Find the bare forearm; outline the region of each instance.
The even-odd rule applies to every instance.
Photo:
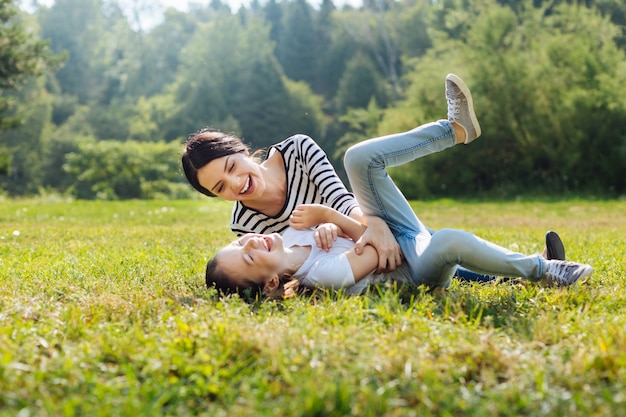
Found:
[[[365,225],[367,225],[367,221],[366,217],[362,211],[360,207],[357,206],[352,209],[349,214],[349,217],[358,221]]]
[[[359,239],[363,234],[366,230],[367,226],[353,218],[345,215],[335,210],[330,209],[326,212],[325,221],[328,223],[333,223],[340,228],[342,233],[348,236],[355,241]]]

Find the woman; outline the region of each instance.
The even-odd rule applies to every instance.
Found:
[[[388,224],[401,248],[405,262],[387,277],[394,279],[434,287],[447,287],[458,265],[495,275],[520,276],[530,281],[552,286],[568,286],[583,278],[590,276],[593,270],[589,265],[557,260],[547,260],[539,255],[525,255],[513,252],[460,230],[444,229],[431,234],[415,215],[409,204],[385,171],[385,167],[401,165],[423,156],[462,143],[468,144],[479,136],[480,128],[473,111],[470,92],[457,76],[450,74],[446,79],[447,93],[461,98],[453,106],[454,121],[462,129],[460,134],[455,131],[449,121],[440,121],[421,126],[410,132],[371,139],[351,147],[346,153],[344,161],[351,185],[365,212],[381,218]],[[207,266],[207,284],[226,292],[248,289],[273,297],[285,295],[285,283],[294,278],[298,284],[308,287],[345,288],[350,292],[360,291],[365,285],[383,278],[375,274],[377,254],[375,248],[369,245],[364,247],[364,256],[356,256],[353,246],[366,230],[366,226],[338,211],[322,205],[303,205],[293,211],[291,225],[282,236],[276,233],[270,235],[248,234],[219,251]],[[311,227],[321,222],[331,222],[337,226],[339,235],[344,233],[353,240],[339,238],[334,246],[327,252],[316,247]]]

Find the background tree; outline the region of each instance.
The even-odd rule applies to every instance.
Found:
[[[69,58],[63,67],[55,74],[63,93],[72,95],[78,98],[79,103],[84,104],[92,102],[105,102],[104,97],[108,85],[104,81],[103,67],[96,71],[96,64],[102,61],[98,53],[102,50],[99,45],[101,37],[106,32],[106,19],[102,12],[103,0],[57,0],[51,8],[39,7],[38,18],[41,28],[41,37],[50,41],[50,47],[56,53],[65,52]]]
[[[105,199],[110,200],[140,198],[156,198],[165,196],[182,195],[188,196],[183,187],[176,186],[175,178],[177,174],[178,160],[180,149],[176,144],[154,143],[85,140],[80,143],[76,152],[68,154],[64,169],[76,178],[75,182],[71,187],[71,191],[77,198],[90,199]]]
[[[273,53],[273,45],[269,38],[269,27],[257,17],[250,18],[245,26],[234,16],[223,16],[199,28],[183,54],[183,65],[172,91],[176,101],[182,103],[174,117],[177,127],[188,134],[206,125],[223,128],[228,119],[231,126],[234,120],[240,129],[237,133],[256,146],[266,146],[301,130],[297,128],[319,113],[318,109],[302,109],[297,112],[291,107],[293,102],[280,66]],[[304,100],[299,103],[318,103],[314,100]],[[213,43],[207,44],[206,39],[212,39]]]
[[[472,156],[462,147],[420,161],[429,173],[430,193],[437,194],[496,191],[503,195],[511,195],[530,188],[549,193],[563,193],[573,189],[593,191],[605,180],[614,189],[623,189],[624,165],[617,158],[623,158],[625,138],[618,126],[625,121],[625,103],[615,95],[626,80],[624,53],[611,41],[619,31],[595,10],[561,3],[547,15],[545,8],[536,8],[529,2],[516,13],[511,8],[490,4],[472,18],[466,34],[460,40],[441,42],[416,64],[409,77],[411,83],[406,102],[389,112],[397,116],[400,107],[419,109],[415,112],[426,121],[442,117],[441,85],[433,87],[423,83],[422,79],[442,79],[447,71],[443,64],[452,65],[462,75],[470,79],[485,139],[472,144]],[[617,151],[607,156],[603,150],[610,146]]]
[[[327,54],[332,45],[332,36],[334,29],[334,20],[333,16],[336,9],[332,0],[322,0],[318,12],[314,14],[313,19],[314,40],[313,43],[314,50],[313,55],[313,65],[314,73],[310,85],[317,94],[321,94],[326,96],[330,95],[331,90],[330,81],[332,81],[332,77],[328,78],[328,72],[324,70],[324,66],[328,61],[322,58]]]
[[[0,0],[0,38],[2,42],[0,50],[0,132],[6,129],[16,127],[22,119],[20,114],[6,115],[7,110],[12,108],[15,101],[8,93],[16,90],[30,77],[39,76],[47,70],[53,70],[61,61],[63,56],[53,57],[48,48],[48,42],[37,39],[36,35],[26,27],[20,11],[14,4],[14,0]]]
[[[311,84],[315,81],[316,55],[317,50],[316,45],[315,32],[311,15],[311,6],[304,0],[296,0],[285,3],[280,34],[276,49],[276,55],[281,66],[286,76],[291,79],[297,81],[304,81]]]
[[[348,62],[338,87],[337,94],[335,98],[338,112],[344,115],[349,109],[362,108],[367,107],[371,99],[374,99],[380,106],[385,107],[388,102],[388,92],[385,87],[386,83],[384,78],[378,71],[376,66],[366,54],[362,53],[356,53]]]
[[[281,36],[282,26],[282,21],[283,11],[282,7],[278,4],[276,0],[267,0],[263,8],[263,15],[270,27],[270,39],[277,43],[278,43]]]
[[[332,104],[332,100],[337,93],[337,89],[339,81],[344,73],[346,65],[353,55],[360,49],[358,45],[345,29],[340,19],[331,14],[326,20],[320,20],[318,29],[321,31],[328,31],[324,36],[329,38],[320,45],[319,52],[315,59],[316,71],[316,76],[319,81],[313,85],[315,92],[324,96],[327,100],[325,107],[327,113],[336,116]],[[326,47],[321,48],[322,44]]]
[[[357,43],[370,53],[381,71],[386,77],[390,85],[394,97],[399,96],[401,91],[399,71],[398,67],[400,60],[398,25],[399,6],[394,0],[365,0],[361,10],[349,12],[342,20],[344,27]]]
[[[6,112],[11,117],[19,118],[21,122],[19,126],[0,132],[0,144],[4,148],[8,166],[4,175],[0,175],[0,187],[11,194],[34,194],[38,192],[47,173],[41,169],[45,145],[44,133],[50,119],[52,108],[51,97],[45,93],[43,86],[45,81],[44,77],[30,79],[17,91],[11,94],[16,103],[14,107]]]
[[[48,43],[37,39],[35,31],[28,27],[23,16],[12,0],[0,0],[0,186],[11,192],[19,190],[30,192],[37,189],[38,182],[32,180],[37,171],[38,153],[41,147],[39,142],[42,124],[49,118],[49,108],[42,98],[42,84],[33,79],[55,68],[62,62],[63,56],[53,56],[48,49]],[[29,120],[27,136],[20,136],[10,130],[22,125],[27,120]],[[19,91],[24,84],[28,84],[26,89]],[[32,187],[23,187],[30,183]]]
[[[49,7],[37,6],[25,21],[22,13],[1,29],[25,22],[31,40],[48,39],[52,51],[67,51],[67,62],[60,71],[37,77],[25,76],[22,90],[0,89],[0,101],[12,100],[14,106],[0,115],[27,120],[14,130],[0,132],[0,170],[10,174],[0,178],[1,191],[12,195],[30,195],[46,190],[92,198],[122,198],[163,194],[144,192],[133,172],[109,188],[84,179],[78,169],[64,170],[70,154],[94,157],[84,146],[106,141],[112,159],[127,141],[129,150],[147,152],[163,143],[179,148],[186,135],[207,125],[238,134],[255,147],[264,147],[294,133],[306,133],[317,139],[341,173],[342,149],[367,137],[405,130],[444,116],[443,77],[452,71],[469,80],[485,135],[468,150],[464,146],[427,158],[395,175],[413,197],[444,196],[588,193],[622,195],[626,188],[623,161],[626,155],[623,131],[625,116],[624,2],[616,0],[524,0],[520,1],[496,0],[368,0],[358,7],[344,5],[338,10],[330,0],[313,7],[304,0],[257,1],[233,11],[221,0],[205,5],[193,2],[186,12],[166,8],[162,21],[151,28],[139,18],[139,11],[159,5],[141,0],[70,0],[58,0]],[[176,187],[187,184],[177,168],[174,177],[166,176],[172,187],[158,186],[176,196]],[[130,166],[141,158],[126,160]]]

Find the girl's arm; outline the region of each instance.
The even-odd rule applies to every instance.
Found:
[[[336,225],[339,229],[339,233],[343,233],[349,236],[352,240],[357,241],[363,234],[367,228],[364,224],[329,207],[318,204],[308,204],[299,206],[293,211],[290,221],[291,228],[300,229],[310,228],[322,223],[331,223]],[[378,255],[376,249],[370,245],[365,245],[362,249],[362,253],[358,254],[353,250],[349,250],[345,254],[353,274],[355,283],[359,281],[376,269],[378,262]]]
[[[354,276],[354,282],[358,282],[364,278],[378,266],[379,258],[377,250],[373,246],[364,244],[359,253],[352,250],[347,251],[346,255]],[[359,240],[371,227],[326,206],[322,206],[321,211],[326,213],[324,223],[332,223],[338,226],[339,230],[350,237],[355,242]],[[389,230],[386,223],[383,222],[385,227]],[[392,234],[393,242],[397,242]],[[313,211],[318,207],[313,207]]]
[[[320,204],[301,204],[292,213],[290,220],[290,226],[296,229],[303,229],[313,227],[323,223],[330,223],[335,224],[338,228],[338,234],[344,234],[356,241],[361,237],[367,228],[367,226],[358,221],[331,208]]]
[[[376,269],[378,262],[378,255],[375,248],[370,245],[364,246],[361,254],[356,254],[354,250],[347,251],[346,255],[354,276],[355,282],[358,282],[370,273]]]
[[[400,247],[385,221],[377,216],[365,216],[360,208],[355,206],[350,213],[350,217],[355,219],[367,225],[367,229],[361,238],[356,240],[355,251],[357,255],[361,254],[366,245],[371,245],[375,247],[378,261],[377,268],[377,272],[385,271],[394,271],[402,262],[402,255]]]

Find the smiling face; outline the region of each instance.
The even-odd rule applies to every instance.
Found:
[[[217,196],[230,201],[246,201],[259,199],[265,190],[265,183],[259,165],[245,153],[236,153],[225,156],[213,160],[201,168],[197,170],[197,177],[199,184]]]
[[[279,234],[275,233],[270,235],[254,234],[247,234],[220,250],[215,257],[219,264],[219,268],[224,275],[228,276],[233,286],[245,288],[254,284],[262,286],[272,278],[282,276],[288,269],[287,258],[282,238]]]

